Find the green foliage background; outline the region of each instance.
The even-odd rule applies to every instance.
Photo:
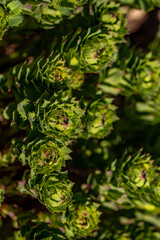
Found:
[[[160,69],[159,34],[146,51],[132,47],[125,37],[128,32],[126,28],[125,16],[129,8],[142,8],[146,11],[151,11],[156,7],[160,7],[159,1],[127,0],[48,0],[44,1],[38,0],[18,1],[0,0],[0,135],[1,139],[0,150],[0,239],[9,240],[52,240],[70,239],[121,240],[160,240],[160,141],[159,136],[160,130]]]

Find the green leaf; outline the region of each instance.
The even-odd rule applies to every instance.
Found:
[[[8,2],[7,7],[11,8],[10,9],[10,13],[14,15],[18,15],[22,12],[22,8],[23,6],[21,2],[19,1],[13,1],[9,3]]]
[[[21,22],[22,24],[23,18],[22,16],[16,16],[18,15],[11,16],[11,14],[8,18],[8,23],[10,27],[18,26]]]
[[[28,113],[31,109],[31,104],[29,100],[28,99],[24,99],[24,100],[20,102],[17,106],[17,110],[23,120],[27,120],[28,118]]]
[[[3,113],[4,118],[8,120],[12,120],[12,114],[15,109],[16,109],[16,105],[13,101],[13,103],[10,103],[6,108]]]

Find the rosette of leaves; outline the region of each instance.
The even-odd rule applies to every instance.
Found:
[[[19,25],[23,20],[23,18],[21,14],[22,12],[22,8],[23,6],[21,2],[17,0],[13,1],[1,1],[0,4],[0,40],[1,40],[4,34],[9,28],[10,27],[14,27]]]
[[[70,69],[65,66],[65,61],[59,58],[59,55],[55,56],[53,55],[55,54],[51,54],[46,60],[42,59],[42,62],[39,64],[37,64],[37,71],[39,68],[39,77],[43,78],[42,79],[42,82],[45,83],[48,88],[50,87],[54,87],[56,89],[61,89],[70,85],[71,77]]]
[[[35,4],[38,6],[34,6],[34,2],[31,6],[30,4],[30,8],[24,6],[23,10],[23,14],[34,18],[39,24],[41,26],[46,29],[51,29],[55,27],[55,24],[58,24],[63,20],[64,16],[59,10],[53,8],[49,2],[46,2],[46,4],[43,0],[42,4]]]
[[[59,92],[56,94],[54,94],[54,96],[50,98],[50,96],[46,93],[42,94],[40,98],[37,103],[36,109],[37,119],[38,119],[40,124],[39,131],[47,135],[53,136],[65,141],[76,138],[81,131],[82,129],[82,117],[85,111],[81,109],[79,105],[79,102],[74,99],[68,96],[67,97],[65,92]]]
[[[160,79],[159,60],[153,60],[151,54],[147,54],[149,55],[144,56],[144,59],[139,60],[139,64],[136,69],[136,72],[134,72],[135,78],[135,82],[137,79],[137,88],[139,88],[141,95],[146,93],[146,95],[150,95],[152,94],[153,96],[159,91],[160,85],[158,80]],[[133,78],[132,79],[133,81]]]
[[[97,209],[99,206],[97,203],[93,202],[86,201],[84,204],[75,204],[71,205],[69,211],[67,221],[66,223],[68,227],[68,235],[69,233],[71,237],[77,236],[75,237],[87,237],[88,235],[92,235],[93,232],[98,229],[99,218],[101,214]]]
[[[94,5],[95,3],[95,8],[96,16],[100,22],[101,22],[104,29],[109,33],[112,38],[116,39],[116,43],[125,41],[124,40],[124,35],[128,32],[126,28],[125,18],[124,14],[125,14],[124,8],[122,8],[119,1],[111,1],[97,0],[93,0]]]
[[[98,72],[102,69],[110,65],[108,64],[112,61],[114,53],[116,52],[116,49],[114,41],[108,36],[106,34],[102,34],[102,33],[95,36],[88,36],[81,48],[80,57],[81,63],[85,70],[85,71],[90,72]]]
[[[84,75],[78,72],[74,72],[71,77],[70,69],[65,66],[65,62],[60,59],[59,60],[59,56],[54,57],[52,53],[48,58],[44,60],[43,58],[37,59],[28,67],[26,61],[23,65],[18,65],[9,73],[7,77],[2,78],[3,83],[2,90],[5,92],[10,91],[15,98],[16,102],[11,102],[6,108],[3,115],[5,119],[10,120],[13,127],[20,127],[24,129],[30,125],[31,129],[35,129],[37,124],[36,122],[35,107],[35,103],[46,89],[50,92],[57,91],[62,90],[60,89],[66,90],[71,87],[80,84],[84,79]],[[32,91],[29,90],[32,88]]]
[[[137,95],[145,101],[147,100],[147,102],[152,99],[156,99],[159,92],[160,85],[159,78],[160,80],[159,60],[154,59],[151,53],[147,54],[143,54],[139,51],[135,51],[134,49],[130,49],[128,44],[127,46],[122,45],[120,49],[115,68],[111,68],[106,70],[105,74],[100,77],[101,82],[99,86],[102,91],[108,93],[112,92],[118,94],[121,90],[121,94],[125,96]]]
[[[5,94],[9,94],[14,96],[18,104],[26,98],[27,100],[36,101],[46,89],[50,92],[57,91],[64,89],[68,89],[72,80],[70,69],[65,66],[65,61],[59,58],[59,54],[55,56],[52,52],[47,58],[39,57],[36,59],[28,66],[26,61],[25,63],[16,65],[13,69],[11,69],[6,75],[2,75],[1,80],[1,91]],[[29,89],[32,88],[32,91]]]
[[[85,125],[86,123],[86,133],[88,137],[92,137],[101,138],[105,137],[111,131],[113,127],[113,122],[117,120],[118,119],[116,115],[115,114],[116,106],[112,105],[112,99],[108,98],[101,99],[99,98],[91,103],[86,112]]]
[[[135,193],[142,194],[148,191],[149,187],[150,188],[154,178],[155,172],[153,166],[153,162],[151,159],[150,155],[146,154],[141,154],[142,149],[139,152],[129,156],[127,156],[125,152],[121,159],[117,161],[116,165],[116,169],[114,173],[116,175],[114,175],[117,180],[118,185],[123,187],[130,193]]]
[[[68,64],[72,69],[77,70],[77,69],[82,71],[85,73],[93,73],[93,72],[97,73],[108,66],[114,61],[114,57],[117,50],[115,42],[115,40],[110,37],[106,30],[103,30],[98,26],[91,28],[86,29],[88,30],[83,30],[80,28],[76,29],[78,30],[73,34],[68,34],[68,36],[65,36],[61,49],[61,53],[64,52],[63,59],[65,55],[65,57],[67,61]]]
[[[159,64],[159,60],[154,59],[151,53],[146,54],[142,54],[140,51],[136,51],[133,49],[129,49],[129,45],[125,45],[127,46],[121,48],[119,53],[119,57],[117,57],[122,59],[121,63],[119,60],[117,62],[119,67],[124,71],[123,74],[124,83],[120,83],[119,87],[122,89],[122,94],[129,95],[135,94],[137,95],[139,94],[144,100],[148,100],[156,96],[156,95],[159,91],[160,86],[159,81],[160,75]]]
[[[54,139],[47,137],[43,139],[37,139],[27,145],[27,147],[23,146],[22,149],[23,149],[20,158],[25,165],[26,161],[32,169],[33,169],[36,174],[47,174],[47,173],[55,171],[60,172],[62,166],[65,166],[65,161],[72,158],[68,154],[72,151],[60,142],[56,142],[55,139]]]
[[[31,174],[31,178],[28,183],[28,186],[35,189],[35,192],[39,201],[46,206],[47,209],[52,212],[60,212],[64,211],[71,202],[73,193],[72,194],[72,190],[73,182],[72,184],[68,178],[67,180],[67,174],[66,172],[62,172],[58,174],[56,173],[49,173],[48,175],[42,174],[38,175],[34,172],[32,170]]]
[[[38,58],[28,67],[26,61],[25,63],[21,65],[17,65],[13,70],[12,76],[13,75],[16,79],[16,84],[21,88],[16,91],[21,90],[26,97],[30,99],[31,98],[36,98],[30,94],[32,93],[27,93],[29,92],[28,87],[29,84],[32,84],[33,91],[34,95],[38,98],[41,96],[36,94],[42,93],[41,94],[47,89],[45,88],[50,89],[58,90],[66,88],[70,85],[71,78],[70,69],[65,66],[65,61],[64,61],[57,55],[55,56],[52,52],[46,59],[42,58]]]

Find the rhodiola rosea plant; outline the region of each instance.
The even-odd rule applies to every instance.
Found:
[[[160,239],[160,163],[159,159],[160,153],[159,133],[160,113],[160,72],[159,67],[160,63],[159,54],[156,50],[159,35],[147,50],[137,49],[129,44],[125,37],[128,33],[126,26],[126,13],[132,8],[142,8],[147,11],[151,11],[160,5],[158,1],[96,0],[27,0],[0,0],[0,7],[0,117],[0,215],[0,239],[14,240],[34,240],[88,239],[103,240],[107,239],[120,240]]]

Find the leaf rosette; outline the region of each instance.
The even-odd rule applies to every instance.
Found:
[[[99,218],[101,214],[97,209],[99,205],[96,203],[92,203],[88,201],[83,204],[72,206],[72,211],[69,212],[69,215],[67,221],[69,230],[75,235],[83,237],[85,237],[92,234],[96,229],[97,231],[99,220],[100,222]]]
[[[47,95],[45,94],[38,100],[37,107],[37,117],[40,123],[40,127],[39,130],[43,133],[57,138],[63,140],[63,141],[76,138],[79,133],[81,132],[82,128],[82,123],[81,119],[84,113],[84,109],[83,111],[79,106],[79,103],[73,98],[68,97],[70,96],[62,96],[61,92],[57,93],[59,94],[54,94],[53,98],[47,99],[46,100]]]
[[[117,120],[118,119],[116,115],[115,114],[116,107],[113,105],[112,104],[112,99],[106,98],[108,99],[99,99],[93,102],[89,107],[86,114],[86,118],[85,123],[86,121],[86,126],[88,137],[93,137],[100,138],[104,137],[112,130],[113,126],[113,122]]]
[[[26,11],[28,15],[30,15],[35,18],[40,25],[46,29],[51,29],[55,27],[55,24],[59,24],[63,19],[63,14],[59,11],[55,9],[51,6],[43,3],[44,4],[39,5],[36,7],[32,7],[30,12],[27,11],[27,7],[26,10],[24,6],[24,8]]]
[[[125,153],[122,158],[117,163],[117,165],[115,175],[117,175],[117,181],[121,186],[126,188],[129,192],[143,193],[147,191],[150,187],[150,184],[153,182],[154,176],[153,161],[151,161],[151,157],[147,154],[145,154],[141,155],[141,149],[139,152],[127,157]]]
[[[114,61],[117,50],[116,44],[115,40],[111,38],[111,37],[105,29],[103,30],[98,26],[91,28],[90,27],[86,30],[81,29],[83,28],[78,28],[76,32],[68,35],[64,37],[63,42],[61,49],[61,53],[65,52],[64,53],[65,59],[70,67],[75,70],[83,71],[85,73],[97,73],[109,66]]]
[[[39,76],[41,76],[43,81],[49,89],[50,85],[55,88],[61,89],[65,87],[70,85],[71,77],[70,73],[70,69],[65,66],[65,61],[61,60],[58,54],[55,58],[54,55],[55,54],[51,54],[45,62],[43,60],[42,63],[39,65],[37,64],[39,72]],[[38,78],[37,80],[39,80]]]
[[[109,38],[110,37],[106,34],[102,34],[102,33],[92,37],[92,35],[86,39],[84,43],[81,47],[80,60],[83,67],[86,72],[98,72],[102,69],[108,66],[112,60],[115,52],[117,51],[113,40]]]
[[[125,11],[124,8],[121,7],[119,1],[114,1],[94,0],[98,19],[102,24],[103,28],[107,30],[112,38],[116,43],[116,44],[124,39],[124,36],[128,31],[126,27],[125,18],[124,13],[125,15]]]
[[[27,91],[27,86],[32,83],[33,83],[32,87],[34,91],[34,93],[39,99],[40,95],[35,92],[36,91],[40,92],[41,94],[47,89],[45,88],[49,89],[54,88],[54,90],[59,90],[67,88],[71,85],[70,84],[71,78],[70,69],[65,66],[65,61],[61,60],[58,53],[58,56],[53,53],[51,53],[46,59],[42,58],[38,58],[34,61],[28,67],[26,61],[25,63],[21,65],[17,65],[13,70],[13,74],[14,74],[17,85],[21,86],[22,85],[24,90]],[[27,97],[28,99],[30,95],[28,93]],[[35,96],[31,97],[35,99]]]
[[[21,159],[26,158],[27,161],[31,168],[38,174],[43,174],[54,171],[60,172],[62,166],[65,166],[65,161],[71,158],[68,154],[72,151],[70,149],[60,143],[56,142],[54,139],[45,137],[47,138],[36,141],[33,141],[28,148],[28,153],[26,153],[26,150],[23,151],[21,155]]]
[[[31,163],[31,167],[38,173],[43,173],[47,171],[52,171],[54,170],[60,172],[62,166],[65,166],[65,161],[71,158],[70,157],[68,154],[72,151],[71,150],[64,146],[60,148],[60,146],[52,141],[44,142],[41,145],[41,141],[38,143],[37,143],[35,147],[33,147],[31,158],[32,158]]]
[[[32,180],[36,182],[34,183],[33,183],[37,197],[41,203],[45,205],[48,210],[52,212],[60,212],[64,211],[71,202],[73,193],[72,194],[72,189],[73,183],[72,183],[67,179],[67,175],[66,172],[64,172],[60,174],[52,173],[49,175],[37,175],[35,179]]]

